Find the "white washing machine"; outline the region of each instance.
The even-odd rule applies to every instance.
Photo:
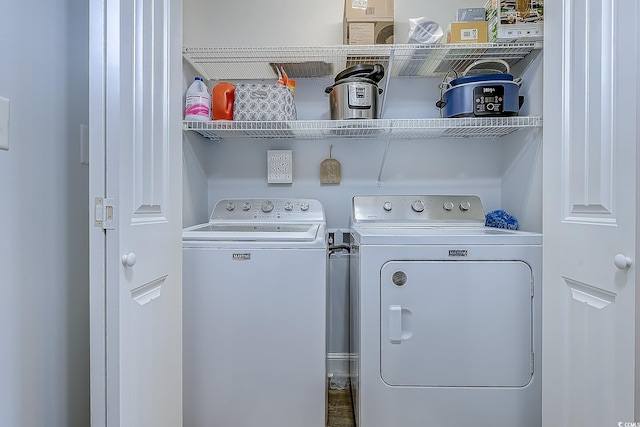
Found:
[[[480,199],[475,196],[413,196],[355,196],[352,203],[351,318],[351,376],[355,416],[358,427],[432,427],[466,425],[489,427],[541,427],[541,238],[540,234],[484,227],[485,215]]]
[[[229,199],[219,201],[213,209],[209,223],[183,229],[183,341],[184,427],[254,427],[259,426],[308,427],[324,427],[326,423],[326,326],[327,236],[324,209],[318,201],[306,199]]]

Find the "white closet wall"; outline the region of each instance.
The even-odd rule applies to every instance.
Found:
[[[523,230],[540,232],[542,228],[542,127],[518,131],[498,139],[414,139],[410,140],[356,139],[297,140],[293,139],[250,139],[208,140],[194,132],[184,132],[184,226],[206,222],[215,202],[226,197],[305,197],[319,199],[326,209],[329,231],[348,232],[351,200],[355,194],[474,194],[481,197],[486,212],[502,208],[517,217]],[[184,0],[184,47],[334,46],[342,44],[343,0],[299,3],[282,1],[219,4],[202,0]],[[438,85],[443,78],[402,78],[391,79],[385,94],[383,117],[414,119],[440,117],[435,104],[441,94]],[[329,289],[329,372],[341,373],[348,349],[344,339],[348,328],[348,306],[343,299],[349,283],[343,273],[345,259],[331,258],[332,273]],[[446,28],[458,7],[483,7],[484,0],[429,1],[395,0],[396,43],[405,43],[409,28],[409,18],[428,17]],[[297,82],[295,97],[299,120],[329,120],[329,100],[323,89],[334,82],[332,77],[303,79]],[[513,75],[524,77],[521,94],[526,97],[521,115],[542,116],[542,50],[537,50],[514,68]],[[293,151],[294,183],[286,185],[269,185],[266,181],[266,152],[271,149],[289,149]],[[319,165],[328,156],[331,144],[333,157],[342,163],[342,182],[338,185],[322,185],[319,181]],[[185,91],[197,72],[185,61],[183,86]]]
[[[80,163],[81,124],[88,124],[88,2],[78,0],[40,2],[2,1],[0,17],[0,97],[10,99],[10,150],[0,152],[0,427],[87,427],[89,423],[89,285],[88,233],[89,227],[88,166]]]

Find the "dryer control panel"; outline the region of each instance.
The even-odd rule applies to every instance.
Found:
[[[481,201],[478,196],[452,195],[376,195],[372,196],[355,196],[352,201],[352,222],[406,223],[417,225],[458,225],[463,224],[471,226],[485,226],[485,215]]]

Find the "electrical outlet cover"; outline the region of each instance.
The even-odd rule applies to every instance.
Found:
[[[4,98],[0,97],[0,149],[5,150],[9,150],[9,144],[10,110],[10,103],[9,99]]]
[[[268,183],[292,183],[293,170],[292,159],[292,150],[268,150],[267,155],[267,177]]]

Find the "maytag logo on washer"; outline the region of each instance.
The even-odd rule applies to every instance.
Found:
[[[251,259],[251,254],[249,253],[233,253],[232,255],[232,259],[236,261],[246,261]]]
[[[449,250],[449,257],[467,257],[468,255],[468,251],[466,250]]]

